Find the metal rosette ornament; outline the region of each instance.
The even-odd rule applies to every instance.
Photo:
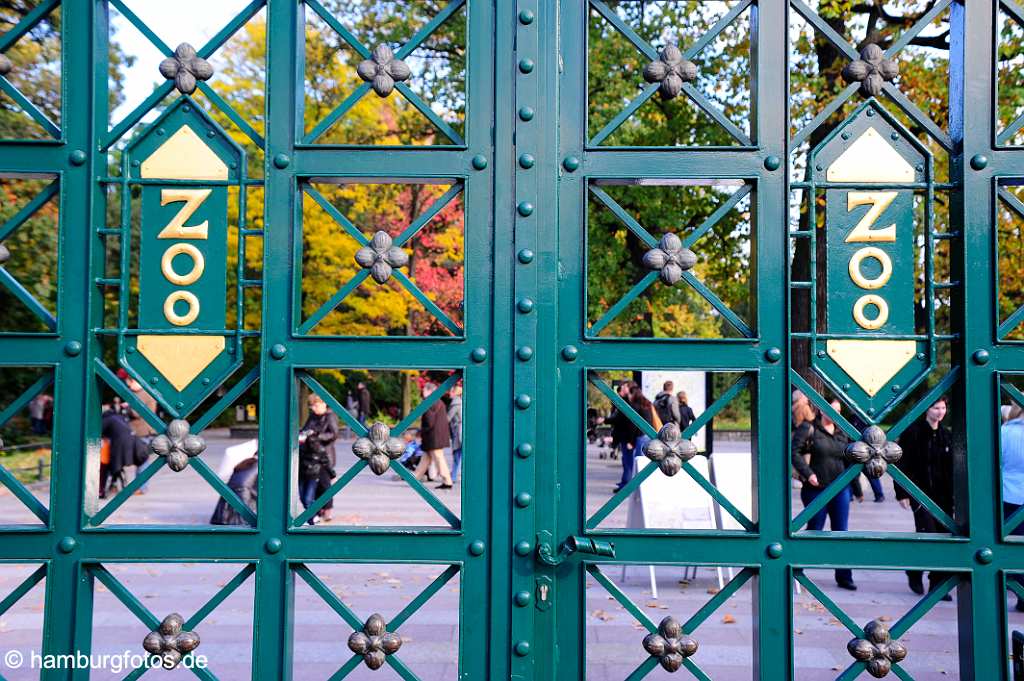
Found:
[[[172,417],[179,418],[191,411],[237,369],[241,362],[242,323],[244,315],[236,313],[235,329],[227,329],[229,187],[238,186],[237,197],[245,193],[245,153],[230,137],[191,97],[181,96],[127,146],[123,164],[130,183],[138,186],[141,199],[139,241],[122,225],[121,247],[138,253],[138,300],[136,328],[129,328],[130,287],[121,285],[119,307],[119,363],[149,390]],[[236,282],[238,300],[242,300],[241,282]],[[239,258],[245,239],[238,238]]]
[[[816,199],[824,192],[824,229],[816,229],[816,239],[824,241],[824,265],[811,272],[811,309],[824,310],[824,320],[810,326],[811,366],[830,391],[844,398],[865,423],[875,423],[926,377],[934,359],[934,337],[919,335],[915,314],[915,266],[921,254],[916,234],[931,227],[931,204],[924,200],[925,224],[921,225],[921,210],[915,210],[915,192],[923,192],[933,183],[932,158],[928,150],[873,98],[864,103],[809,154],[811,184],[807,195]],[[928,246],[925,257],[933,257]]]

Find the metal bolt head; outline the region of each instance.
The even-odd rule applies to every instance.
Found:
[[[532,545],[529,541],[523,540],[515,544],[514,550],[517,555],[522,556],[526,556],[530,554],[532,550]]]
[[[518,656],[523,657],[529,654],[530,650],[530,645],[528,641],[523,640],[516,643],[514,649],[515,654]]]
[[[288,167],[290,163],[290,157],[286,154],[280,153],[274,156],[273,162],[274,166],[279,169],[284,169]]]
[[[578,354],[578,348],[572,345],[568,345],[562,348],[561,354],[564,360],[571,362],[577,358]]]
[[[520,108],[518,114],[520,119],[524,121],[529,121],[533,119],[535,112],[531,107],[525,106]]]
[[[765,158],[763,165],[767,170],[772,171],[778,170],[781,166],[781,160],[778,156],[772,155]]]
[[[975,154],[970,160],[970,164],[972,169],[979,171],[987,167],[989,160],[987,156],[983,154]]]
[[[482,155],[475,155],[472,159],[471,163],[473,168],[477,170],[482,170],[486,168],[488,164],[487,158]]]
[[[534,304],[533,299],[526,297],[520,299],[517,303],[517,307],[518,311],[525,314],[530,312],[534,309]]]
[[[518,358],[522,361],[527,361],[531,359],[534,353],[532,347],[525,345],[519,348],[516,353]]]
[[[533,167],[535,163],[535,159],[533,155],[526,153],[522,153],[519,157],[518,161],[520,166],[525,169],[528,169]]]
[[[783,552],[783,547],[781,543],[776,542],[776,543],[769,544],[766,550],[767,555],[772,559],[776,559],[780,558]]]
[[[521,443],[516,449],[517,455],[521,458],[529,458],[533,453],[534,449],[531,443]]]
[[[87,158],[86,153],[82,150],[76,148],[69,156],[69,160],[73,165],[77,166],[81,166],[86,162]]]
[[[526,410],[531,406],[532,402],[532,398],[527,394],[523,393],[518,395],[515,400],[516,407],[521,410]]]
[[[535,16],[533,12],[527,9],[523,9],[525,10],[520,11],[518,17],[521,24],[526,25],[532,24],[535,18]]]
[[[521,216],[525,217],[529,216],[534,212],[534,208],[533,204],[527,201],[524,201],[519,203],[517,207],[517,211]]]
[[[975,557],[977,561],[982,564],[989,564],[993,561],[994,555],[992,549],[987,547],[983,547],[976,552]]]
[[[271,554],[275,554],[279,552],[283,545],[281,539],[275,537],[267,540],[264,547],[267,553]]]
[[[532,597],[529,591],[522,590],[517,592],[514,596],[514,601],[517,606],[521,607],[525,607],[531,603]]]
[[[474,540],[470,545],[468,549],[470,554],[474,556],[481,556],[485,551],[485,542],[481,540]]]
[[[566,171],[570,172],[574,172],[579,168],[581,163],[579,158],[575,156],[567,156],[563,161],[563,167]]]
[[[516,495],[515,500],[516,505],[520,508],[525,508],[529,506],[532,502],[532,496],[526,492],[522,492]]]
[[[765,352],[765,356],[768,361],[774,363],[778,362],[782,358],[782,353],[780,349],[776,347],[772,347]]]
[[[78,356],[81,352],[83,348],[82,344],[78,341],[70,341],[65,344],[64,348],[64,352],[66,355],[71,357]]]
[[[535,256],[534,252],[530,249],[524,248],[519,251],[517,256],[520,263],[524,264],[528,264],[532,262]]]
[[[286,356],[287,352],[286,347],[282,344],[278,343],[273,345],[270,350],[270,354],[272,358],[278,360],[282,359]]]
[[[58,542],[58,549],[63,553],[67,554],[74,551],[78,544],[75,538],[70,536],[65,536]]]
[[[520,72],[527,74],[533,72],[535,65],[531,59],[525,58],[520,61],[518,65]]]
[[[975,364],[980,365],[984,365],[988,363],[990,358],[990,355],[988,351],[983,349],[979,349],[973,353],[972,358]]]
[[[486,349],[482,347],[479,347],[474,349],[471,353],[471,360],[477,363],[481,363],[485,361],[487,357],[487,353]]]

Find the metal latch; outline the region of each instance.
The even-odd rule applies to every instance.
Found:
[[[536,556],[538,561],[549,566],[557,566],[572,554],[577,553],[603,556],[615,558],[615,549],[613,543],[582,536],[570,536],[562,543],[556,555],[553,547],[551,533],[544,531],[537,533],[537,543]]]

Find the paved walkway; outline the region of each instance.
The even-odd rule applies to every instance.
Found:
[[[586,583],[585,641],[589,681],[622,680],[646,657],[640,645],[644,633],[634,619],[589,576]],[[317,574],[361,616],[378,610],[387,617],[399,611],[444,568],[440,566],[353,564],[317,567]],[[457,679],[459,585],[456,577],[402,628],[402,660],[424,680]],[[177,609],[188,615],[235,574],[232,566],[189,564],[110,567],[155,613]],[[714,679],[750,679],[754,625],[751,615],[752,582],[747,584],[695,632],[701,646],[696,661]],[[401,481],[364,472],[336,499],[335,524],[444,524],[443,520]],[[647,568],[631,566],[624,578],[620,568],[609,566],[605,573],[656,621],[669,614],[684,620],[704,604],[719,587],[718,575],[713,568],[698,568],[694,574],[677,567],[656,569],[658,599],[652,596]],[[295,603],[295,679],[327,679],[349,656],[345,642],[351,630],[303,584],[298,584]],[[163,470],[151,482],[147,495],[135,496],[110,519],[115,523],[206,523],[217,497],[195,472],[189,469],[178,475]],[[249,678],[253,587],[252,578],[202,623],[202,651],[209,656],[212,672],[223,681]],[[806,593],[794,595],[797,679],[832,679],[850,662],[845,648],[849,633]],[[903,638],[911,652],[904,666],[916,680],[958,679],[956,643],[956,602],[941,603]],[[916,602],[901,571],[855,572],[859,592],[838,591],[828,571],[808,573],[858,623],[880,616],[897,619]],[[105,589],[98,587],[94,614],[94,653],[138,651],[146,632]],[[44,591],[39,585],[0,619],[0,652],[38,650]],[[854,504],[851,525],[856,529],[912,531],[911,515],[897,506],[887,485],[887,502]],[[593,512],[607,499],[622,470],[618,460],[599,458],[598,449],[589,448],[587,466],[588,511]],[[0,567],[0,598],[32,570],[27,566]],[[236,442],[212,435],[205,458],[216,471],[226,447]],[[31,516],[12,512],[17,502],[7,493],[0,495],[0,521],[26,522]],[[720,443],[717,457],[744,457],[749,450],[744,443]],[[361,666],[349,679],[399,678],[388,667],[375,673]],[[436,493],[457,515],[462,511],[459,488]],[[8,669],[0,658],[0,675],[11,681],[38,678],[38,673]],[[624,527],[630,519],[624,503],[601,526]],[[1011,611],[1011,626],[1024,630],[1024,615]],[[173,673],[150,672],[150,676],[192,678],[181,669]],[[125,676],[100,669],[90,678],[113,679]],[[649,678],[672,678],[658,668]],[[347,460],[348,447],[339,446],[340,459]],[[794,509],[802,508],[794,489]]]

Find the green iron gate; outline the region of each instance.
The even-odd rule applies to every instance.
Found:
[[[458,0],[413,4],[425,16],[406,34],[386,33],[380,48],[359,32],[401,3],[254,0],[193,48],[168,44],[127,0],[38,0],[0,36],[0,85],[8,109],[33,121],[34,140],[12,132],[0,145],[2,178],[40,181],[38,193],[0,225],[3,261],[18,257],[15,232],[48,204],[59,207],[57,282],[51,306],[11,266],[0,271],[8,302],[24,305],[42,327],[3,328],[0,364],[41,369],[41,377],[0,404],[4,424],[52,384],[55,404],[51,483],[46,503],[0,464],[0,480],[35,518],[0,527],[0,560],[38,568],[0,602],[0,614],[45,579],[44,654],[91,650],[95,593],[109,590],[151,631],[170,613],[152,611],[107,568],[124,563],[227,563],[238,570],[211,601],[171,626],[203,636],[204,619],[239,585],[254,580],[252,679],[292,678],[296,584],[306,583],[354,631],[381,634],[316,575],[320,565],[379,562],[441,565],[440,576],[383,626],[393,633],[454,576],[460,579],[459,679],[583,679],[594,673],[601,644],[589,639],[588,590],[601,589],[635,621],[636,677],[681,666],[701,679],[701,627],[742,587],[752,595],[752,676],[767,680],[796,675],[793,589],[800,584],[857,640],[836,676],[853,678],[868,668],[912,678],[871,634],[899,638],[954,589],[959,678],[1009,678],[1008,594],[1023,588],[1007,576],[1024,568],[1021,544],[1010,537],[1024,516],[1002,514],[998,426],[1000,402],[1024,402],[1017,380],[1024,365],[1016,329],[1024,314],[1004,251],[1021,235],[999,221],[1024,219],[1022,117],[1005,98],[1024,10],[1013,0],[943,0],[899,3],[900,17],[842,3],[765,0],[666,2]],[[397,464],[396,437],[457,382],[464,384],[466,463],[459,511]],[[943,526],[937,534],[807,531],[804,524],[862,471],[890,476]],[[110,523],[118,508],[163,467],[195,470],[247,523],[233,528]],[[945,581],[889,624],[850,618],[806,571],[837,567],[944,570]],[[444,522],[442,527],[305,526],[316,511],[366,469],[401,476]],[[850,467],[806,508],[792,499],[788,425],[792,390],[800,390],[851,438]],[[392,425],[366,430],[317,376],[334,369],[430,371],[439,387]],[[202,459],[203,431],[253,389],[259,396],[259,501],[256,513]],[[690,617],[660,622],[614,578],[621,566],[729,566],[734,576]],[[956,504],[944,509],[906,476],[892,442],[942,394],[949,397]],[[296,496],[301,399],[318,393],[362,441],[340,452],[334,486],[306,511]],[[108,501],[97,499],[102,403],[115,395],[129,403],[160,435],[151,446],[157,461]],[[651,442],[635,477],[615,494],[596,493],[587,451],[588,407],[618,407]],[[706,406],[682,432],[651,427],[614,388],[619,380],[667,371],[703,372]],[[409,265],[409,253],[426,224],[456,203],[461,208],[464,284],[455,305],[442,305]],[[691,481],[715,501],[718,526],[706,530],[612,522],[653,479]],[[336,334],[320,325],[360,291],[386,284],[407,293],[431,323],[426,334],[383,328]],[[136,105],[112,112],[111,15],[143,36],[162,56],[159,85]],[[709,454],[719,441],[709,425],[743,404],[749,418],[752,454],[746,502],[703,473],[691,437]],[[394,233],[367,233],[329,198],[336,187],[419,186],[427,197]],[[207,61],[253,21],[266,22],[260,106],[243,107]],[[331,133],[364,98],[399,99],[435,126],[428,142]],[[432,72],[418,51],[442,27],[455,25],[465,88],[460,117],[425,99],[415,80]],[[360,249],[314,302],[303,288],[312,247],[306,207],[316,204]],[[336,35],[361,81],[311,115],[309,21]],[[59,30],[59,103],[40,105],[18,42],[36,39],[43,21]],[[404,679],[420,678],[392,637],[365,639],[335,677],[384,663]],[[683,220],[643,208],[668,196],[689,197],[706,207]],[[943,101],[921,101],[901,89],[926,73],[945,90]],[[157,399],[154,411],[116,375],[120,367]],[[715,287],[715,263],[740,262],[726,291]],[[65,669],[42,671],[43,679],[89,677]],[[167,655],[187,654],[194,642],[185,635]],[[809,51],[818,54],[817,72],[800,71]],[[854,35],[871,21],[872,41]]]

